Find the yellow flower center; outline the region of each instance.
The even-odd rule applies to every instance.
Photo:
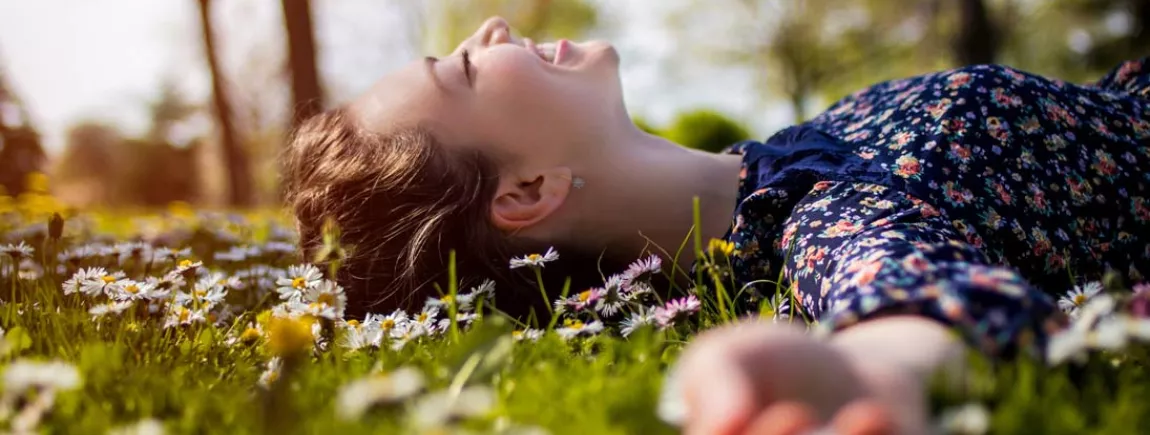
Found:
[[[297,277],[292,280],[292,284],[291,284],[293,288],[300,289],[304,288],[305,282],[306,284],[306,279],[303,277]]]
[[[454,300],[453,296],[449,294],[440,298],[440,301],[444,303],[448,304],[452,303]]]
[[[1080,306],[1081,305],[1087,300],[1087,296],[1084,294],[1078,294],[1074,296],[1073,302],[1076,306]]]
[[[336,298],[333,293],[321,293],[317,298],[317,303],[326,305],[331,306],[335,306]]]
[[[592,295],[592,291],[590,290],[585,290],[578,295],[578,300],[581,302],[586,302],[590,299]]]
[[[181,267],[185,268],[189,267],[193,264],[192,261],[186,259],[181,261],[177,264]]]
[[[178,317],[180,322],[186,322],[189,320],[190,316],[190,310],[189,310],[185,307],[180,307],[180,309]]]
[[[583,328],[584,324],[582,321],[578,320],[567,319],[565,322],[565,326],[571,329],[579,330]]]
[[[359,321],[352,319],[354,320],[348,320],[347,323],[350,326],[357,328],[359,327],[360,323]]]
[[[124,291],[130,294],[136,294],[140,291],[139,290],[138,286],[134,284],[126,286],[124,290]]]
[[[193,295],[197,298],[201,298],[205,296],[206,296],[206,291],[202,289],[197,289],[193,291]]]
[[[427,321],[429,317],[427,313],[421,313],[417,319],[417,322],[422,323]]]
[[[106,284],[109,284],[115,281],[116,280],[114,277],[110,276],[103,276],[102,279]]]
[[[513,334],[513,338],[520,338],[524,335],[524,331],[518,330],[514,331],[513,330],[512,336]]]
[[[244,342],[252,342],[257,340],[260,336],[260,332],[256,328],[250,327],[247,328],[241,333],[240,340]]]
[[[539,254],[531,254],[527,256],[527,259],[531,261],[538,261],[543,257]]]
[[[389,330],[395,327],[396,325],[394,320],[392,319],[384,319],[381,323],[381,328],[385,330]]]

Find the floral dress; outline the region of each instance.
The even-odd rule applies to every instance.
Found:
[[[1048,334],[1066,321],[1051,297],[1112,270],[1134,284],[1150,277],[1150,59],[1126,62],[1096,84],[1083,86],[1045,78],[1002,66],[980,65],[882,83],[848,96],[811,121],[779,132],[763,143],[747,141],[728,149],[743,156],[739,201],[727,239],[736,247],[731,259],[735,281],[772,295],[781,272],[790,298],[829,331],[888,314],[920,314],[958,328],[971,344],[991,354],[1040,351]]]

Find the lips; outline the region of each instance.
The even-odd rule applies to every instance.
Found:
[[[561,40],[554,43],[549,43],[535,44],[528,40],[524,43],[524,47],[532,51],[545,62],[555,65],[558,65],[567,57],[570,50],[570,42],[566,40]]]

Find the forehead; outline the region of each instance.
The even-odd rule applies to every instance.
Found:
[[[403,67],[384,76],[369,89],[351,102],[348,106],[349,111],[361,126],[378,133],[385,133],[399,127],[403,127],[434,123],[437,117],[450,108],[449,96],[440,88],[433,76],[434,71],[424,59],[409,62]]]

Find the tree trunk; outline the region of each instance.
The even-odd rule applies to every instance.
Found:
[[[288,38],[288,50],[293,101],[292,126],[296,126],[302,121],[322,110],[323,104],[323,95],[316,63],[316,51],[310,4],[310,0],[282,0],[282,6],[286,31]]]
[[[247,157],[241,145],[233,120],[233,110],[229,101],[213,38],[213,28],[211,18],[211,0],[199,0],[201,24],[205,52],[211,77],[213,106],[219,132],[219,138],[223,153],[228,176],[229,196],[229,205],[239,207],[252,205],[253,197],[252,177]]]
[[[997,57],[999,43],[997,29],[992,21],[986,6],[983,0],[958,0],[960,9],[960,21],[959,31],[955,41],[955,57],[960,65],[993,64]]]

